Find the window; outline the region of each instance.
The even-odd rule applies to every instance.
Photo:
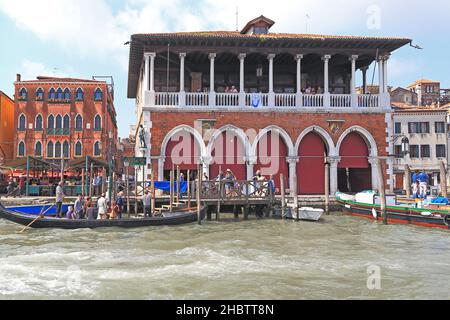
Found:
[[[83,101],[84,99],[84,94],[82,89],[80,88],[78,88],[76,92],[76,101]]]
[[[82,145],[80,141],[78,141],[75,145],[75,156],[82,156]]]
[[[55,145],[55,158],[61,158],[61,144],[60,142],[56,142]]]
[[[27,90],[24,88],[22,88],[19,92],[19,100],[27,100]]]
[[[35,156],[37,157],[41,157],[42,155],[42,144],[39,140],[37,143],[36,141],[35,150]]]
[[[408,125],[408,132],[411,133],[422,133],[422,134],[426,133],[430,133],[429,122],[409,122]]]
[[[430,158],[430,146],[428,145],[421,145],[421,157],[424,158]]]
[[[55,122],[54,117],[52,114],[48,116],[47,127],[49,129],[53,129],[55,126]]]
[[[20,157],[24,157],[25,155],[25,143],[22,141],[21,141],[18,146],[18,156]]]
[[[63,119],[63,128],[68,129],[70,128],[70,117],[69,115],[65,115]]]
[[[395,147],[394,154],[395,152],[395,157],[398,158],[404,158],[404,156],[402,152],[402,146],[400,145],[396,145]]]
[[[56,93],[54,88],[51,88],[49,92],[49,100],[53,101],[54,100],[56,99]]]
[[[52,141],[49,141],[47,145],[47,158],[53,158],[54,154],[54,145]]]
[[[57,100],[63,100],[64,96],[63,90],[60,87],[56,92],[56,96]]]
[[[62,117],[61,115],[57,115],[56,118],[56,126],[55,124],[56,129],[61,129],[62,127]]]
[[[445,122],[435,122],[435,133],[445,133]]]
[[[70,157],[69,152],[69,144],[66,140],[63,144],[63,156],[64,158],[68,158]]]
[[[39,88],[36,92],[36,100],[41,101],[44,99],[44,92],[42,88]]]
[[[100,115],[96,115],[94,119],[94,130],[101,130],[102,128],[101,118]]]
[[[101,152],[100,147],[100,143],[98,140],[94,145],[94,156],[100,156]]]
[[[77,115],[75,121],[75,130],[78,131],[82,131],[83,127],[83,119],[81,115]]]
[[[64,100],[69,101],[71,100],[71,96],[70,91],[67,87],[64,91]]]
[[[26,129],[26,118],[24,114],[21,114],[19,118],[19,122],[18,127],[19,131],[25,131]]]
[[[36,116],[35,125],[35,130],[38,131],[42,131],[43,129],[43,121],[42,114],[41,116],[40,114]]]
[[[399,122],[395,122],[395,134],[401,134],[401,123]]]
[[[442,144],[438,145],[436,145],[436,157],[439,158],[445,158],[446,156],[446,146]]]
[[[256,34],[267,34],[268,32],[268,28],[265,26],[255,26],[253,29],[253,33]]]
[[[418,158],[420,157],[419,150],[419,146],[417,145],[410,145],[410,158]]]
[[[97,88],[94,95],[94,100],[96,101],[100,101],[103,99],[102,95],[103,97],[102,90],[99,88]]]

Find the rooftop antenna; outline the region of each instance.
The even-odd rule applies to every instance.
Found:
[[[240,31],[239,30],[239,8],[240,7],[236,6],[236,32]]]
[[[306,33],[308,33],[308,21],[310,18],[309,14],[307,12],[306,15]]]

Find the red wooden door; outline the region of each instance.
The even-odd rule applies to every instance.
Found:
[[[308,195],[315,195],[324,194],[325,190],[325,161],[324,156],[326,153],[326,147],[321,137],[316,133],[311,132],[302,139],[298,152],[299,157],[299,162],[297,165],[297,185],[299,194]]]

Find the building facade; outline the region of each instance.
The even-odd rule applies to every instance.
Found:
[[[394,103],[401,103],[408,104],[414,106],[416,106],[418,102],[418,97],[417,93],[407,89],[399,87],[396,87],[390,92],[391,96],[391,102]]]
[[[4,92],[0,91],[0,164],[3,164],[5,161],[13,159],[14,149],[14,134],[15,130],[14,125],[14,101],[8,96]]]
[[[116,112],[114,107],[112,87],[104,81],[64,78],[39,77],[35,80],[22,80],[18,74],[15,85],[15,105],[14,120],[15,124],[14,145],[14,157],[19,158],[29,156],[37,157],[52,161],[69,160],[89,156],[107,161],[110,149],[113,156],[116,152],[117,132]]]
[[[407,87],[407,89],[417,94],[417,106],[428,106],[433,104],[439,102],[440,98],[440,82],[430,80],[422,79],[416,81],[412,84]]]
[[[330,164],[330,191],[358,191],[366,189],[377,189],[377,160],[386,157],[393,147],[389,135],[392,130],[390,97],[388,90],[387,72],[390,53],[408,43],[410,39],[331,36],[270,33],[271,20],[262,16],[252,21],[240,32],[199,32],[132,35],[131,40],[128,89],[128,97],[136,99],[137,124],[136,135],[145,130],[145,143],[136,142],[136,155],[148,157],[147,178],[152,167],[159,180],[167,179],[169,171],[176,165],[183,171],[196,171],[199,163],[204,174],[213,179],[222,170],[231,169],[238,180],[251,179],[258,169],[266,176],[272,175],[279,190],[281,173],[286,177],[286,187],[301,194],[323,194],[325,187],[325,160]],[[364,75],[376,57],[379,76],[379,94],[365,94],[367,83],[363,82],[363,94],[357,94],[356,72],[360,70]],[[388,159],[384,178],[389,189],[393,187],[393,159]]]
[[[448,140],[447,109],[443,108],[438,109],[410,107],[404,107],[402,108],[395,108],[393,115],[394,130],[393,135],[395,139],[394,153],[396,158],[394,165],[395,183],[395,189],[401,190],[405,190],[405,165],[408,164],[412,171],[419,170],[425,170],[431,178],[430,185],[439,186],[440,179],[439,175],[440,171],[440,164],[442,161],[447,169],[448,165]],[[401,138],[405,136],[409,139],[410,149],[409,155],[401,155]]]

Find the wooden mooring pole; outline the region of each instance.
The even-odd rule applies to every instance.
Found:
[[[129,188],[129,166],[127,166],[126,169],[126,183],[125,187],[126,189],[127,207],[127,211],[128,219],[130,216],[130,205]]]
[[[177,190],[176,195],[176,202],[179,203],[180,203],[180,193],[181,181],[180,172],[180,168],[181,167],[177,166],[176,179],[176,186]]]
[[[447,198],[448,194],[447,189],[447,177],[445,165],[443,161],[441,161],[440,164],[440,179],[441,193],[442,197],[443,197]]]
[[[170,175],[170,212],[173,212],[174,193],[174,172],[175,171],[171,170]]]
[[[190,174],[190,170],[188,170],[187,173],[187,194],[188,210],[192,209],[191,208],[191,188],[190,183],[191,185]]]
[[[386,198],[385,187],[383,169],[382,163],[379,158],[378,160],[377,158],[377,165],[379,192],[380,193],[381,213],[384,225],[388,223],[387,219],[386,206]]]
[[[284,219],[285,217],[286,202],[285,201],[285,181],[284,176],[282,173],[280,176],[280,180],[281,198],[282,203],[281,206],[281,218]]]
[[[299,221],[299,211],[298,192],[298,188],[297,177],[296,172],[294,172],[294,176],[293,181],[294,179],[293,190],[292,195],[294,200],[295,220],[298,221]]]
[[[325,211],[326,215],[328,215],[330,214],[329,205],[330,187],[330,165],[327,160],[325,164]]]
[[[202,180],[201,167],[201,163],[198,168],[198,172],[197,187],[197,217],[198,223],[200,226],[202,222],[201,215],[201,196]]]
[[[135,165],[135,174],[134,178],[135,186],[135,204],[134,202],[135,210],[135,215],[137,218],[138,214],[138,189],[137,172],[137,168]]]
[[[405,164],[405,182],[406,186],[405,187],[406,195],[409,199],[411,196],[411,172],[410,168],[408,164]]]
[[[152,162],[151,169],[151,215],[153,216],[155,215],[156,197],[155,185],[154,176],[153,164]]]
[[[219,166],[219,173],[218,190],[217,208],[216,217],[216,221],[219,221],[220,219],[221,202],[222,196],[222,180],[220,175],[222,168],[223,167]]]

